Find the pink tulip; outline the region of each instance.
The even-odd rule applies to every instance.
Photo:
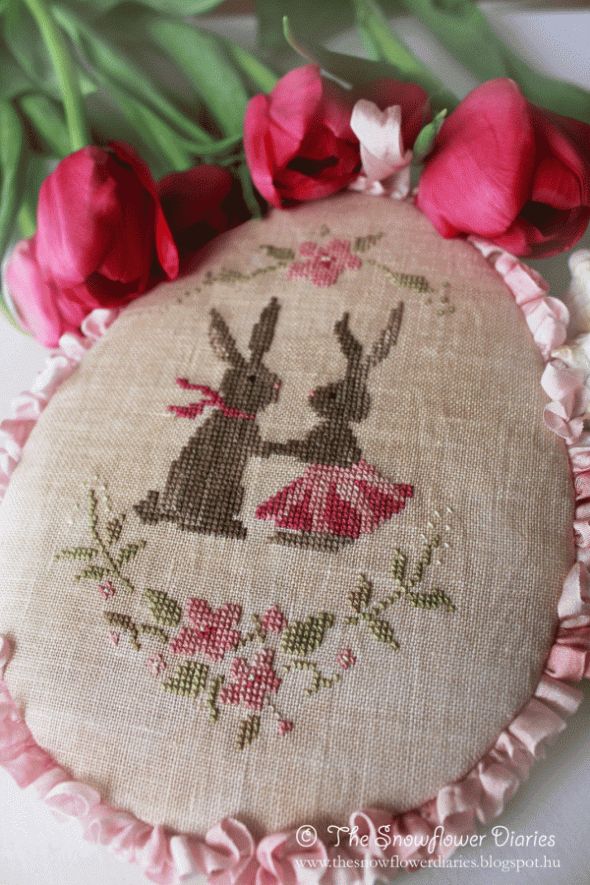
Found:
[[[417,204],[444,237],[470,234],[486,238],[515,255],[548,256],[572,247],[584,233],[590,219],[590,126],[541,109],[527,102],[514,82],[508,79],[497,79],[483,84],[468,95],[445,122],[437,138],[435,149],[427,161],[420,181]]]

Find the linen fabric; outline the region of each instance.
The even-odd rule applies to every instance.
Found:
[[[201,254],[195,274],[165,285],[129,306],[53,398],[33,431],[0,510],[0,629],[14,639],[15,655],[5,678],[37,741],[78,778],[97,787],[108,801],[154,823],[199,832],[229,814],[262,831],[306,824],[341,823],[353,808],[381,806],[398,812],[414,807],[469,770],[533,693],[553,639],[558,596],[573,559],[572,492],[564,446],[543,425],[542,363],[517,305],[501,280],[469,243],[443,241],[412,205],[354,195],[344,195],[249,223],[215,241]],[[92,520],[116,569],[92,534]]]

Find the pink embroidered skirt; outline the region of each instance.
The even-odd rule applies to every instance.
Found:
[[[341,538],[356,539],[362,534],[371,533],[383,522],[404,509],[407,500],[413,496],[413,488],[410,484],[396,483],[382,476],[376,468],[362,460],[349,467],[317,464],[309,466],[301,476],[294,480],[258,507],[255,514],[258,519],[273,520],[278,528],[301,532],[326,534]]]

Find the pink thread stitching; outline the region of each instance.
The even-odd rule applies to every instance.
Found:
[[[205,599],[192,598],[187,601],[186,616],[194,627],[182,627],[177,635],[171,642],[170,647],[175,654],[194,656],[198,651],[211,661],[221,661],[227,652],[236,648],[241,639],[241,633],[235,629],[241,619],[242,611],[240,605],[227,603],[214,611]]]
[[[179,417],[187,418],[192,420],[201,415],[207,406],[218,410],[226,417],[247,420],[256,420],[255,415],[227,405],[221,394],[207,385],[189,383],[188,379],[179,377],[176,381],[177,385],[185,390],[198,390],[204,395],[202,400],[182,406],[174,405],[168,405],[167,410]]]
[[[221,704],[241,705],[250,710],[262,711],[267,695],[276,693],[282,684],[282,680],[278,677],[274,668],[274,650],[266,649],[254,655],[253,665],[249,665],[245,658],[235,658],[232,663],[230,673],[232,683],[222,688],[219,694],[219,700]]]
[[[301,244],[299,248],[299,254],[309,259],[305,261],[295,261],[289,266],[288,279],[307,278],[316,286],[321,287],[327,287],[335,284],[343,271],[347,269],[359,269],[362,265],[361,259],[357,256],[352,254],[350,241],[339,239],[334,239],[324,245],[308,241]]]

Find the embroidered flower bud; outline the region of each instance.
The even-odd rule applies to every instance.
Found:
[[[104,581],[99,584],[99,591],[104,599],[109,599],[113,597],[116,593],[116,589],[111,581]]]
[[[356,657],[350,648],[341,648],[336,655],[336,661],[339,667],[344,670],[348,670],[356,664],[357,659]]]
[[[281,610],[276,606],[271,606],[264,614],[261,619],[261,625],[266,632],[279,633],[287,626],[287,620]]]
[[[278,723],[277,730],[278,735],[283,736],[293,731],[294,727],[294,723],[290,720],[281,719]]]
[[[167,665],[162,653],[157,654],[153,655],[147,660],[147,666],[152,675],[156,677],[158,676],[166,669]]]
[[[116,647],[119,643],[120,639],[120,633],[116,631],[110,631],[109,634],[109,639],[112,645]]]

